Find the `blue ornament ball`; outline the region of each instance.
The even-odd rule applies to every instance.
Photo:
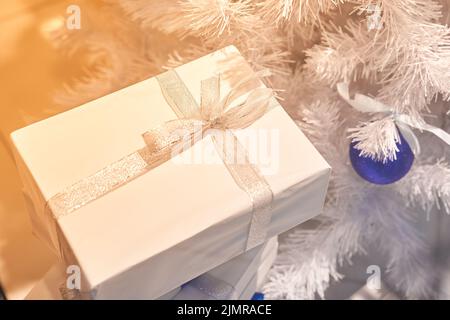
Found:
[[[396,182],[405,176],[409,172],[414,160],[414,155],[409,145],[399,132],[400,140],[397,144],[399,150],[396,155],[397,159],[392,161],[388,160],[386,162],[374,160],[369,157],[359,156],[360,150],[355,148],[356,142],[352,142],[350,145],[350,149],[349,153],[351,162],[354,169],[362,178],[372,183],[380,185],[384,185]]]
[[[252,296],[251,300],[264,300],[264,298],[265,298],[263,293],[259,292],[254,292],[256,293]]]

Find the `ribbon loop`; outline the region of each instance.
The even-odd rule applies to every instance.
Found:
[[[272,96],[272,91],[267,88],[257,88],[252,91],[249,95],[244,103],[237,107],[232,108],[227,111],[223,116],[222,121],[224,126],[229,129],[245,128],[251,124],[257,119],[261,117],[267,110],[269,104],[269,100]]]

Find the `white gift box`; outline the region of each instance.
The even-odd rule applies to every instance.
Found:
[[[82,291],[97,299],[156,298],[240,254],[245,251],[253,216],[252,205],[248,194],[239,187],[224,164],[218,152],[209,152],[207,165],[180,162],[185,152],[74,211],[55,218],[48,212],[47,202],[66,188],[88,177],[125,156],[145,147],[142,133],[178,117],[168,105],[155,78],[151,78],[11,133],[16,162],[24,187],[34,206],[30,213],[34,232],[41,239],[64,254],[67,263],[78,265],[82,272]],[[273,97],[270,110],[245,129],[233,131],[242,144],[248,132],[271,132],[277,139],[266,160],[257,158],[254,164],[263,176],[273,193],[271,216],[266,232],[267,239],[287,230],[319,214],[322,209],[329,179],[330,167]],[[219,73],[230,74],[234,72],[225,62],[239,54],[234,47],[228,47],[174,69],[198,103],[201,81]],[[194,153],[200,150],[214,150],[214,141],[207,135],[188,151]],[[225,77],[220,83],[221,93],[228,93],[234,79]],[[252,73],[247,64],[242,63],[238,68],[241,73]]]
[[[181,287],[174,289],[158,298],[160,300],[203,300],[220,299],[233,300],[237,299],[242,300],[248,300],[262,285],[268,272],[276,257],[277,253],[278,243],[275,236],[265,243],[242,254],[189,282]],[[27,296],[26,300],[60,300],[63,298],[61,294],[61,287],[65,285],[68,278],[65,267],[63,263],[57,263],[46,274],[33,288]]]

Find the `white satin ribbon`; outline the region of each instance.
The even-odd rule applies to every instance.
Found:
[[[337,84],[337,90],[340,96],[351,106],[358,111],[366,113],[383,113],[387,115],[391,115],[400,132],[408,143],[415,155],[420,154],[420,145],[416,135],[414,133],[411,128],[415,128],[421,131],[427,131],[435,135],[450,146],[450,134],[439,128],[428,124],[424,122],[420,123],[409,115],[396,113],[393,108],[365,95],[356,93],[353,99],[350,98],[348,84],[342,82]]]

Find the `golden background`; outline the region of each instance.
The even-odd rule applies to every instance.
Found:
[[[32,235],[31,228],[21,192],[21,184],[13,161],[9,136],[11,132],[26,125],[65,110],[53,101],[54,94],[62,89],[63,84],[80,75],[82,62],[76,56],[69,58],[56,48],[52,38],[62,25],[69,4],[81,5],[88,1],[64,0],[14,0],[0,2],[0,116],[1,125],[0,140],[0,172],[1,176],[0,189],[0,283],[8,299],[21,299],[27,294],[34,282],[41,278],[56,259],[51,252]],[[96,1],[90,0],[86,10],[95,7]],[[82,14],[90,14],[84,10]]]

